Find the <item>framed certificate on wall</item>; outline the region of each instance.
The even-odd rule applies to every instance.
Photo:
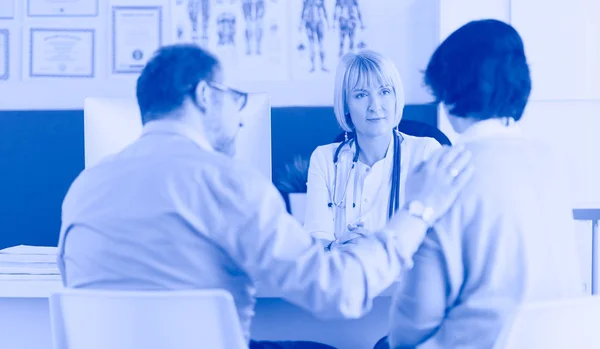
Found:
[[[92,29],[82,29],[30,28],[30,37],[29,78],[45,77],[64,78],[93,78],[95,73],[95,31]]]
[[[27,0],[27,15],[30,17],[61,17],[65,16],[70,17],[96,17],[98,13],[99,0]]]
[[[0,29],[0,80],[8,80],[10,73],[10,48],[9,29]]]
[[[114,6],[112,9],[112,74],[133,74],[141,72],[147,61],[162,44],[162,8],[159,6],[131,7],[133,6]]]

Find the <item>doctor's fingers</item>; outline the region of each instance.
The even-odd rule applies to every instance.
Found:
[[[348,229],[355,229],[359,227],[364,227],[364,222],[360,221],[350,224],[348,224]]]

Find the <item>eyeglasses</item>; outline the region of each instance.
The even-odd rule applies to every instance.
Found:
[[[218,91],[225,93],[230,94],[234,100],[238,104],[239,112],[247,105],[248,99],[248,93],[237,90],[229,87],[222,84],[210,81],[212,82],[207,82],[208,86]]]

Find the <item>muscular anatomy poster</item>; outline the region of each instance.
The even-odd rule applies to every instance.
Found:
[[[342,55],[364,49],[373,49],[391,58],[397,66],[404,82],[406,102],[411,103],[430,102],[430,97],[422,83],[422,72],[431,54],[439,42],[439,0],[201,0],[171,0],[172,36],[175,42],[194,42],[214,52],[224,64],[228,77],[244,83],[263,82],[267,84],[257,86],[274,96],[283,96],[285,91],[285,103],[294,104],[322,105],[332,100],[335,71]]]
[[[295,69],[294,77],[308,77],[312,74],[327,73],[336,67],[337,59],[345,53],[368,47],[364,37],[365,25],[361,8],[361,2],[357,0],[292,0],[293,7],[292,11],[293,17],[292,21],[297,29],[293,36],[297,43],[294,63]]]
[[[219,57],[229,74],[239,81],[279,81],[289,79],[289,68],[288,64],[289,56],[286,45],[288,29],[287,13],[288,11],[287,0],[171,0],[172,34],[175,42],[193,42],[212,51]]]
[[[349,52],[357,52],[363,49],[372,49],[390,57],[396,65],[403,79],[407,101],[411,103],[429,101],[430,97],[422,85],[422,71],[433,51],[439,42],[439,0],[418,1],[414,0],[289,0],[291,8],[291,67],[293,80],[300,82],[312,82],[316,88],[322,89],[321,94],[332,95],[335,71],[341,56]]]

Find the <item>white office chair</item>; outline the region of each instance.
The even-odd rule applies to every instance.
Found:
[[[534,303],[523,307],[507,336],[504,349],[533,349],[537,348],[550,349],[561,349],[570,348],[585,349],[600,348],[600,296],[590,296],[569,300]]]
[[[172,349],[198,349],[202,348],[221,349],[249,348],[242,333],[232,296],[224,290],[165,291],[108,291],[73,289],[66,289],[50,296],[50,309],[53,334],[54,349]]]

